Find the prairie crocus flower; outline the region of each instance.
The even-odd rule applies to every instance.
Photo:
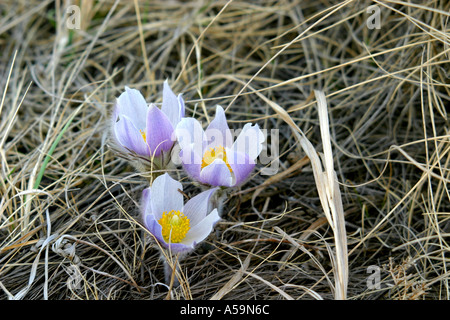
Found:
[[[115,147],[119,153],[124,154],[129,157],[130,155],[145,161],[148,165],[153,158],[153,163],[157,169],[162,169],[167,165],[170,159],[170,153],[175,141],[173,133],[180,120],[184,117],[185,107],[181,94],[177,97],[172,91],[166,80],[163,87],[163,98],[161,110],[154,103],[148,106],[143,96],[138,90],[125,87],[125,91],[118,98],[114,108],[112,120],[112,139]]]
[[[216,208],[211,211],[211,204],[210,199],[216,189],[211,189],[203,192],[192,198],[184,205],[183,196],[178,190],[182,191],[182,187],[181,183],[173,179],[166,173],[154,179],[151,187],[144,189],[142,197],[142,218],[145,226],[163,246],[167,248],[174,254],[186,252],[194,249],[195,245],[205,239],[211,232],[214,226],[220,219]]]
[[[215,118],[210,123],[208,127],[204,131],[201,125],[196,119],[190,118],[183,118],[178,125],[175,131],[180,149],[180,159],[183,166],[187,173],[194,179],[203,184],[211,186],[231,187],[240,185],[247,180],[256,164],[256,159],[262,150],[265,139],[264,135],[257,124],[253,125],[249,123],[245,124],[242,130],[234,142],[232,133],[228,126],[224,110],[221,106],[217,106]]]

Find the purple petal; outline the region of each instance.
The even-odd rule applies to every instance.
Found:
[[[263,133],[259,128],[257,124],[253,125],[248,122],[243,128],[233,145],[232,148],[235,152],[238,152],[246,154],[254,161],[259,155],[263,147],[263,144],[265,140],[265,137]]]
[[[191,228],[197,225],[197,223],[205,218],[207,214],[211,211],[211,207],[210,198],[218,188],[215,188],[202,192],[189,200],[184,207],[184,213],[190,220],[190,224]]]
[[[166,243],[163,244],[174,254],[190,251],[194,249],[195,244],[189,245],[187,245],[183,243],[171,243],[170,245]]]
[[[111,119],[114,125],[117,121],[119,116],[119,104],[116,100],[116,102],[114,106],[112,115]]]
[[[210,164],[203,168],[201,172],[199,181],[208,184],[212,186],[225,186],[227,187],[232,186],[233,183],[231,173],[228,167],[224,161],[220,159],[216,159]]]
[[[214,226],[220,219],[217,209],[215,209],[203,219],[196,224],[195,226],[190,229],[181,243],[190,246],[194,246],[198,243],[204,240],[212,231]]]
[[[156,220],[161,219],[163,212],[169,212],[173,210],[178,211],[183,211],[183,195],[177,189],[183,190],[181,183],[175,180],[169,176],[169,174],[165,173],[154,180],[151,187],[152,205],[152,212]]]
[[[232,169],[234,176],[234,181],[233,186],[237,186],[243,183],[250,175],[254,168],[256,164],[254,160],[253,160],[246,154],[238,152],[234,152],[233,150],[229,149],[225,152],[227,152],[227,161]]]
[[[116,109],[119,116],[126,116],[130,119],[137,129],[144,130],[145,128],[145,121],[148,107],[146,102],[143,96],[138,90],[134,89],[130,89],[129,87],[125,87],[125,92],[122,93],[117,100]]]
[[[151,188],[149,187],[147,188],[145,188],[142,193],[141,204],[141,211],[143,216],[145,217],[148,215],[152,213],[151,210]]]
[[[164,240],[162,234],[162,227],[157,221],[154,215],[152,214],[148,214],[150,215],[146,215],[144,221],[143,221],[145,226],[150,233],[155,236],[158,241],[163,242],[164,242]]]
[[[180,152],[179,156],[182,163],[183,167],[188,174],[193,178],[196,180],[200,180],[201,165],[202,161],[202,157],[195,152],[194,153],[193,146],[191,145],[186,145]]]
[[[155,225],[153,225],[152,220],[153,219],[154,221],[154,217],[151,211],[151,188],[147,188],[142,191],[141,205],[141,214],[144,225],[150,232],[156,236],[155,233],[158,234],[157,230],[155,230]],[[160,232],[159,233],[160,238],[162,234],[161,232]]]
[[[116,138],[119,143],[125,148],[136,153],[137,154],[143,156],[150,156],[150,149],[139,130],[135,126],[131,120],[127,116],[121,115],[119,121],[115,123],[114,128]]]
[[[205,131],[208,141],[208,148],[212,148],[220,146],[227,148],[231,146],[233,142],[233,138],[230,130],[228,126],[226,118],[225,113],[222,107],[218,105],[216,108],[216,113],[215,117],[211,122]]]
[[[180,94],[178,95],[179,109],[179,119],[178,123],[184,116],[185,118],[185,104],[183,99],[182,94]]]
[[[158,157],[162,151],[169,151],[172,147],[174,143],[172,133],[173,135],[174,130],[172,125],[167,117],[159,108],[152,104],[149,109],[147,115],[147,122],[146,137],[147,141],[153,156]]]
[[[203,156],[203,147],[207,140],[203,129],[200,123],[196,119],[192,118],[183,118],[176,127],[175,131],[177,138],[178,143],[181,149],[183,149],[188,146],[201,157]]]
[[[110,118],[111,123],[110,124],[110,128],[111,138],[112,138],[116,148],[118,147],[121,149],[123,149],[123,152],[127,152],[127,151],[118,140],[116,132],[116,124],[118,120],[119,115],[118,110],[118,104],[117,102],[114,106],[114,108],[112,114]]]
[[[167,117],[171,123],[174,129],[178,123],[181,119],[181,115],[184,114],[184,102],[180,105],[180,99],[182,102],[182,99],[179,95],[178,97],[174,94],[169,85],[166,79],[163,86],[163,98],[161,110]]]

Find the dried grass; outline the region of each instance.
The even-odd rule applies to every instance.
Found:
[[[72,1],[81,7],[82,22],[79,31],[66,28],[66,1],[5,0],[0,3],[0,73],[0,237],[0,299],[239,299],[449,299],[450,171],[450,137],[448,117],[450,40],[449,17],[450,4],[443,1],[175,1]],[[158,101],[163,80],[168,79],[175,92],[184,92],[189,115],[193,114],[205,123],[213,117],[216,103],[225,107],[232,128],[241,128],[248,121],[258,123],[263,129],[279,129],[279,168],[274,176],[261,175],[264,164],[260,164],[249,182],[233,192],[224,205],[223,219],[208,239],[180,263],[179,286],[169,286],[164,279],[164,265],[157,247],[140,224],[138,205],[141,192],[147,182],[124,160],[116,156],[106,145],[108,118],[114,100],[127,85],[141,90],[148,101]],[[370,4],[380,8],[381,29],[369,29],[366,24]],[[176,171],[190,197],[199,191],[180,170]],[[375,266],[380,273],[380,287],[369,286],[369,266]]]

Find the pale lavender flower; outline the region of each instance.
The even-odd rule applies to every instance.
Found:
[[[174,254],[181,253],[185,253],[194,249],[195,245],[204,240],[211,232],[214,226],[220,219],[216,208],[212,209],[210,199],[217,188],[210,189],[199,194],[192,198],[184,205],[183,196],[178,190],[183,191],[181,183],[173,179],[166,173],[154,179],[151,187],[144,189],[142,196],[141,211],[142,209],[142,219],[145,226],[163,246],[167,248]]]
[[[175,142],[174,130],[181,119],[184,117],[185,107],[181,94],[177,97],[172,91],[166,79],[163,88],[163,99],[161,109],[154,104],[148,106],[143,96],[138,90],[125,87],[125,91],[118,98],[114,108],[112,120],[112,137],[113,145],[119,152],[128,156],[132,156],[149,161],[154,157],[157,167],[163,167],[167,164],[170,157],[170,153]]]
[[[265,137],[257,124],[253,125],[249,123],[245,124],[237,139],[233,143],[233,136],[228,126],[224,111],[221,106],[217,106],[215,118],[211,122],[205,131],[199,122],[193,118],[183,118],[178,125],[175,131],[180,149],[180,159],[183,166],[186,171],[192,178],[205,185],[214,186],[231,187],[240,185],[248,179],[256,164],[256,159],[262,150]]]

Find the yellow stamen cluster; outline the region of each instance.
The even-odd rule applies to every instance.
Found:
[[[168,212],[167,211],[163,212],[162,218],[158,220],[159,223],[162,227],[162,235],[164,239],[167,243],[178,243],[182,241],[185,237],[190,228],[190,221],[182,212],[173,210]]]
[[[220,146],[218,147],[212,148],[204,153],[202,160],[201,169],[202,169],[212,163],[214,160],[219,159],[223,160],[226,164],[231,173],[232,171],[233,173],[232,169],[227,160],[226,152],[224,147]]]

